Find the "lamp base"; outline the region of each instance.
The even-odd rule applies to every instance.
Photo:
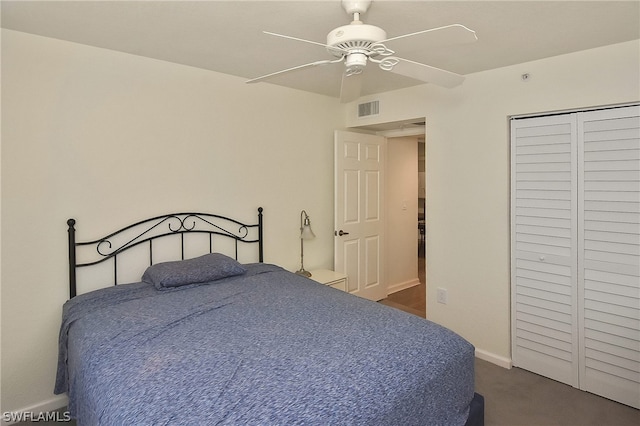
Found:
[[[303,269],[301,269],[295,272],[297,275],[301,275],[306,277],[310,277],[313,275],[310,272]]]

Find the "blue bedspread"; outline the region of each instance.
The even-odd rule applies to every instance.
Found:
[[[69,392],[69,409],[80,425],[204,425],[227,424],[271,425],[463,425],[467,419],[469,406],[474,394],[474,347],[454,332],[418,317],[336,290],[268,264],[252,264],[246,274],[202,285],[160,292],[147,283],[123,285],[81,295],[65,303],[60,336],[56,393]]]

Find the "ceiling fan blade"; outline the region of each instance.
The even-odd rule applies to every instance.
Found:
[[[419,37],[421,40],[412,39],[411,43],[419,46],[423,48],[430,46],[435,46],[457,44],[473,43],[478,39],[475,32],[464,25],[458,24],[453,24],[398,36],[378,42],[384,44],[391,43],[394,50],[401,51],[401,47],[398,46],[398,42],[411,37]]]
[[[305,64],[282,70],[251,79],[246,81],[246,83],[254,83],[266,80],[273,77],[283,74],[307,68],[319,66],[327,64],[341,62],[344,58],[340,58],[336,60],[323,60]]]
[[[263,31],[263,33],[274,36],[292,40],[320,46],[325,48],[337,54],[346,54],[349,53],[345,50],[341,49],[321,43],[296,37],[280,34],[267,31]]]
[[[463,83],[465,77],[461,75],[424,64],[401,58],[393,57],[399,61],[390,71],[394,73],[409,77],[429,83],[436,84],[445,87],[452,88],[457,86]]]
[[[342,77],[342,80],[340,96],[341,103],[347,103],[353,101],[359,97],[361,92],[362,84],[363,73],[349,75],[345,72]]]

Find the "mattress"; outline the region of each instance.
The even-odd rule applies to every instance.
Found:
[[[81,425],[270,424],[465,425],[474,395],[474,348],[469,342],[450,330],[422,318],[336,290],[271,264],[247,264],[245,274],[161,291],[146,282],[120,285],[80,295],[65,303],[60,333],[59,354],[55,393],[68,392],[70,414]]]

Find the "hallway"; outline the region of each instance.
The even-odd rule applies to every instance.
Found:
[[[420,284],[410,288],[390,294],[387,298],[380,301],[383,305],[391,306],[409,313],[414,314],[423,318],[426,318],[426,276],[424,250],[421,250],[418,259],[418,267]]]

